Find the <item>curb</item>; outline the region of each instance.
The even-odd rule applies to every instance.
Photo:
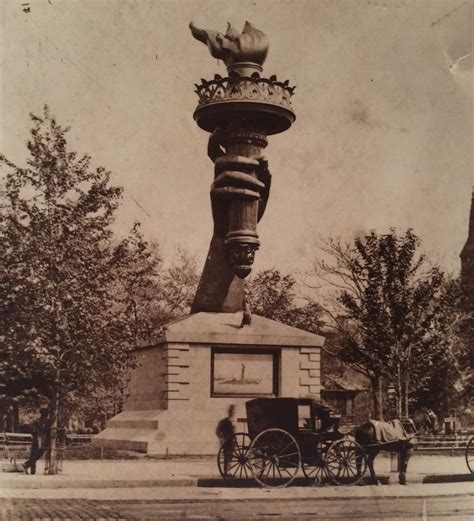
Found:
[[[460,482],[474,482],[474,474],[452,474],[448,475],[425,475],[422,482],[425,484],[451,483]]]
[[[66,479],[59,481],[56,480],[52,481],[48,476],[34,481],[34,482],[23,479],[15,482],[5,483],[0,483],[2,489],[51,489],[55,490],[60,489],[78,489],[137,488],[174,487],[197,487],[199,479],[161,479],[133,480],[129,481],[125,480],[82,480]]]
[[[208,478],[160,479],[129,480],[95,480],[85,479],[77,480],[69,478],[38,476],[34,481],[24,476],[3,484],[0,480],[1,488],[6,489],[100,489],[180,487],[220,488],[224,489],[247,488],[261,489],[253,479],[225,480],[216,477]],[[474,474],[449,474],[441,475],[413,475],[409,477],[409,484],[437,484],[463,482],[474,482]],[[296,478],[289,488],[319,488],[311,486],[311,480],[304,478]],[[397,476],[380,475],[379,480],[381,485],[398,484]],[[370,485],[368,479],[364,479],[364,485]],[[326,486],[337,486],[332,483]],[[320,489],[324,490],[324,486]]]

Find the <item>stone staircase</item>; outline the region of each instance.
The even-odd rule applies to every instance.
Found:
[[[146,410],[144,411],[124,411],[107,422],[106,429],[94,437],[92,441],[92,445],[119,450],[131,450],[148,453],[148,444],[157,441],[158,435],[159,415],[164,411],[156,410]]]

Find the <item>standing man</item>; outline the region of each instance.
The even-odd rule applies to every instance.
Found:
[[[23,465],[24,471],[28,475],[28,469],[31,469],[31,473],[32,475],[36,473],[36,463],[43,455],[49,445],[50,437],[50,431],[49,408],[40,408],[40,417],[34,422],[32,436],[33,434],[30,457]]]
[[[235,432],[233,420],[235,413],[235,407],[232,403],[228,409],[228,415],[219,421],[216,430],[216,434],[222,444],[224,444],[223,448],[224,458],[224,475],[228,476],[230,464],[232,459],[234,447],[234,439],[232,436]]]

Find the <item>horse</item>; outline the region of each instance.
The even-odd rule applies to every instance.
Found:
[[[384,451],[394,452],[398,454],[399,468],[399,483],[406,486],[406,475],[408,462],[416,444],[416,429],[413,422],[409,419],[403,426],[399,420],[394,420],[391,422],[385,422],[369,420],[355,428],[354,433],[354,437],[357,443],[363,448],[367,458],[367,463],[371,476],[372,483],[378,485],[379,482],[374,469],[374,459],[381,450]],[[358,473],[360,473],[361,461],[362,455],[356,455]],[[383,441],[383,436],[385,436],[386,441]]]
[[[439,421],[437,416],[432,409],[424,408],[414,412],[412,418],[415,424],[416,429],[418,433],[430,435],[431,434],[436,435],[439,431]]]

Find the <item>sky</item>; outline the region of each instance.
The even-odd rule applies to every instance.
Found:
[[[112,182],[124,187],[124,200],[117,217],[116,230],[124,235],[138,219],[147,237],[158,240],[169,256],[179,244],[195,255],[200,267],[204,262],[212,232],[209,191],[214,169],[206,154],[208,134],[197,127],[192,116],[198,102],[193,85],[218,73],[225,76],[225,65],[211,57],[205,46],[192,38],[188,26],[190,19],[198,26],[224,32],[228,21],[241,30],[246,19],[269,35],[270,49],[263,71],[297,86],[293,100],[296,122],[287,132],[271,137],[265,153],[273,176],[269,205],[258,229],[261,242],[254,269],[277,268],[285,272],[308,267],[317,254],[316,238],[340,236],[345,241],[372,229],[384,234],[393,226],[400,232],[412,227],[432,260],[454,274],[459,271],[459,254],[466,239],[474,171],[472,74],[467,76],[474,32],[472,21],[473,3],[455,0],[258,0],[254,1],[196,0],[2,0],[0,7],[0,151],[16,164],[25,165],[30,112],[39,113],[46,102],[61,125],[70,126],[69,143],[73,150],[92,155],[92,164],[112,171]]]

